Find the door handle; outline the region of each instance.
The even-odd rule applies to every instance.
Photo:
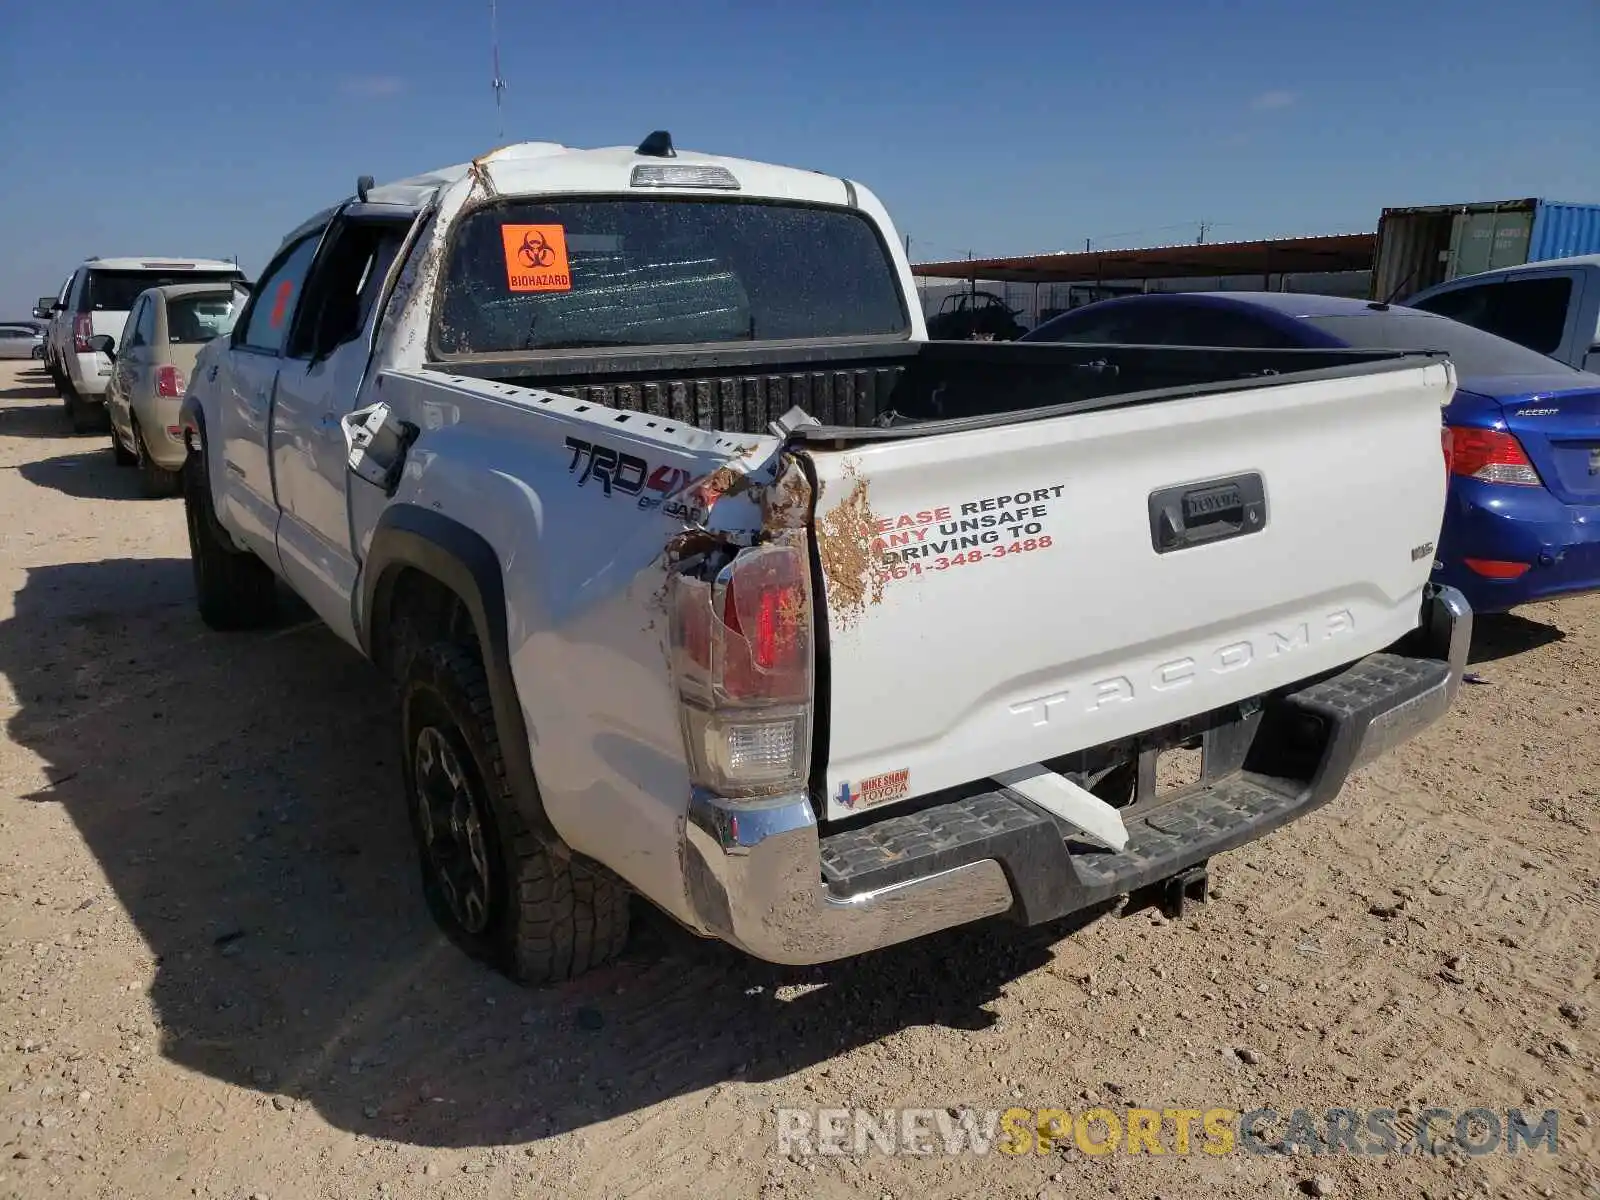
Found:
[[[1267,525],[1267,510],[1264,486],[1260,473],[1253,473],[1164,489],[1150,494],[1148,507],[1153,547],[1158,554],[1259,532]]]

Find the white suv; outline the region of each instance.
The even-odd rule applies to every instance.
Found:
[[[112,376],[112,360],[89,347],[90,338],[100,334],[120,337],[135,298],[147,289],[171,284],[248,281],[237,265],[225,260],[134,258],[91,258],[81,265],[66,284],[51,320],[47,355],[74,431],[82,433],[105,426],[104,397]]]

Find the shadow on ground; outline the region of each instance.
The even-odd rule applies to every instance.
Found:
[[[64,407],[48,375],[25,373],[17,379],[0,387],[0,435],[39,437],[69,436],[71,431]]]
[[[32,570],[0,635],[0,668],[15,686],[21,708],[8,724],[11,738],[43,759],[51,783],[28,799],[65,805],[159,962],[152,990],[166,1058],[236,1085],[309,1101],[335,1126],[431,1147],[496,1145],[568,1131],[729,1080],[772,1080],[913,1025],[986,1028],[994,1019],[984,1008],[1009,981],[1049,960],[1051,944],[1073,926],[976,926],[826,968],[778,969],[693,937],[636,901],[634,939],[621,962],[561,988],[523,990],[467,960],[437,933],[425,913],[400,795],[394,703],[376,671],[313,621],[232,637],[207,632],[194,617],[186,560],[110,560]]]
[[[76,498],[115,500],[145,500],[137,472],[130,468],[117,466],[110,448],[109,435],[99,434],[91,441],[85,436],[86,449],[46,459],[21,463],[15,468],[29,482]],[[10,430],[6,424],[0,423],[0,435]]]
[[[1533,650],[1565,639],[1566,633],[1555,626],[1514,613],[1475,615],[1473,637],[1469,660],[1474,665],[1494,662]]]
[[[0,436],[51,438],[83,437],[86,445],[100,444],[109,447],[109,421],[99,421],[100,428],[89,434],[78,435],[72,430],[64,404],[48,376],[41,371],[36,373],[25,373],[20,379],[0,387]]]
[[[0,387],[0,401],[45,400],[58,398],[53,384],[47,378],[42,380],[26,379],[7,387]]]

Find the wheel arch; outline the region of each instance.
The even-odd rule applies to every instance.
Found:
[[[417,577],[453,597],[470,622],[489,685],[493,714],[512,798],[532,830],[550,846],[564,846],[545,813],[534,774],[528,734],[511,669],[504,582],[498,555],[482,536],[459,521],[421,506],[403,503],[389,506],[380,518],[364,560],[356,626],[364,653],[381,668],[389,672],[396,648],[395,617],[414,590]]]

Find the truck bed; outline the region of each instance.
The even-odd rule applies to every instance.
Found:
[[[923,421],[976,418],[999,413],[1102,403],[1128,397],[1162,399],[1200,392],[1211,386],[1282,382],[1285,375],[1355,370],[1365,373],[1387,360],[1401,366],[1411,356],[1403,351],[1238,349],[1110,345],[965,342],[873,343],[820,343],[805,347],[691,347],[669,352],[568,352],[446,360],[427,364],[430,370],[557,392],[601,407],[643,413],[707,430],[756,435],[794,406],[806,411],[824,426],[840,428],[903,428]]]

